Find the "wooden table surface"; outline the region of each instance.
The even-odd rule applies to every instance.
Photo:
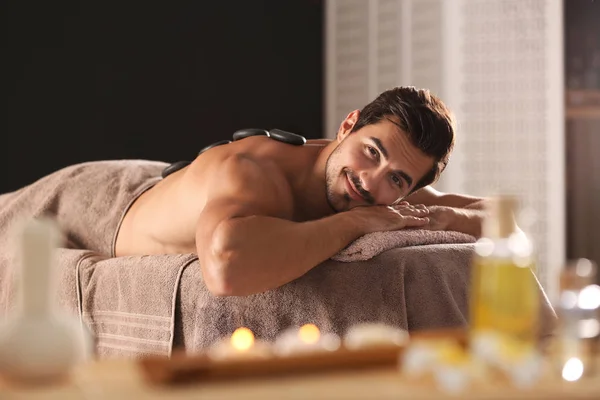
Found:
[[[126,399],[257,399],[413,399],[507,399],[600,399],[600,381],[599,376],[584,378],[575,383],[564,382],[559,376],[549,376],[529,390],[519,390],[504,384],[490,384],[483,387],[473,386],[458,396],[444,393],[438,390],[433,383],[420,383],[402,378],[397,370],[386,369],[278,378],[245,380],[216,383],[200,383],[190,386],[173,388],[152,386],[145,382],[137,363],[124,360],[113,360],[91,363],[77,370],[70,381],[53,387],[46,387],[37,389],[17,387],[6,382],[0,382],[0,399],[65,399],[107,399],[111,400]]]

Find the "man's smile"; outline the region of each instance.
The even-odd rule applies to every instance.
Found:
[[[347,190],[349,195],[352,199],[360,201],[365,201],[364,197],[360,194],[360,191],[356,188],[349,175],[350,174],[346,174],[346,180]]]

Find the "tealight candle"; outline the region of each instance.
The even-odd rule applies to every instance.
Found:
[[[289,329],[279,336],[275,343],[275,350],[279,355],[284,356],[296,353],[316,351],[333,351],[339,349],[340,341],[336,334],[328,333],[323,334],[315,324],[306,324],[298,329]]]
[[[542,356],[534,352],[528,354],[523,358],[509,368],[506,372],[511,379],[513,384],[518,387],[523,388],[531,387],[533,385],[538,382],[541,377],[543,370],[543,363]]]
[[[455,341],[443,339],[436,340],[414,340],[399,357],[401,373],[410,378],[418,378],[428,376],[432,376],[440,389],[448,393],[457,394],[466,390],[471,380],[482,377],[477,370],[477,364],[474,364],[468,353]]]
[[[413,343],[402,353],[398,356],[400,370],[407,376],[416,378],[423,376],[431,372],[438,356],[434,347],[423,343]]]
[[[208,352],[209,356],[215,359],[225,359],[253,357],[265,358],[271,355],[269,348],[265,343],[256,340],[252,331],[244,326],[235,330],[229,339],[225,339],[219,342],[210,348]]]
[[[451,340],[439,339],[437,340],[414,340],[411,343],[399,357],[399,362],[402,372],[411,377],[419,377],[434,372],[436,367],[443,366],[461,368],[469,364],[470,360],[467,353],[455,342]]]
[[[386,345],[393,345],[400,346],[406,344],[409,338],[408,333],[404,330],[380,323],[366,323],[355,325],[349,329],[344,338],[344,345],[350,349],[357,349],[366,347]]]
[[[470,382],[470,376],[468,370],[465,366],[451,365],[442,365],[435,366],[434,371],[434,378],[439,388],[448,393],[456,395],[467,390]]]
[[[475,359],[483,362],[488,365],[492,366],[505,373],[515,386],[522,387],[527,387],[533,385],[541,376],[543,364],[541,355],[538,350],[511,338],[506,336],[491,332],[475,333],[471,339],[472,343],[471,352]]]

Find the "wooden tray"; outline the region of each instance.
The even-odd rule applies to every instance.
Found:
[[[139,365],[146,380],[152,384],[170,385],[204,381],[219,381],[231,379],[251,378],[256,377],[307,374],[313,373],[362,369],[392,368],[397,366],[404,347],[395,345],[379,345],[353,350],[342,347],[334,351],[326,351],[299,353],[284,357],[272,356],[265,358],[247,358],[216,360],[212,359],[205,354],[187,355],[181,353],[173,354],[172,358],[156,357],[146,357],[139,360]],[[462,330],[438,330],[418,332],[411,334],[411,340],[452,339],[462,346],[466,345],[466,333]]]

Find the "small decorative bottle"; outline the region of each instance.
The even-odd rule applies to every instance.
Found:
[[[561,272],[560,277],[560,291],[557,302],[554,306],[558,316],[558,326],[553,356],[556,358],[563,379],[570,381],[576,381],[584,375],[588,376],[597,373],[597,348],[600,335],[600,287],[595,283],[597,271],[597,266],[590,260],[584,258],[569,262]]]

